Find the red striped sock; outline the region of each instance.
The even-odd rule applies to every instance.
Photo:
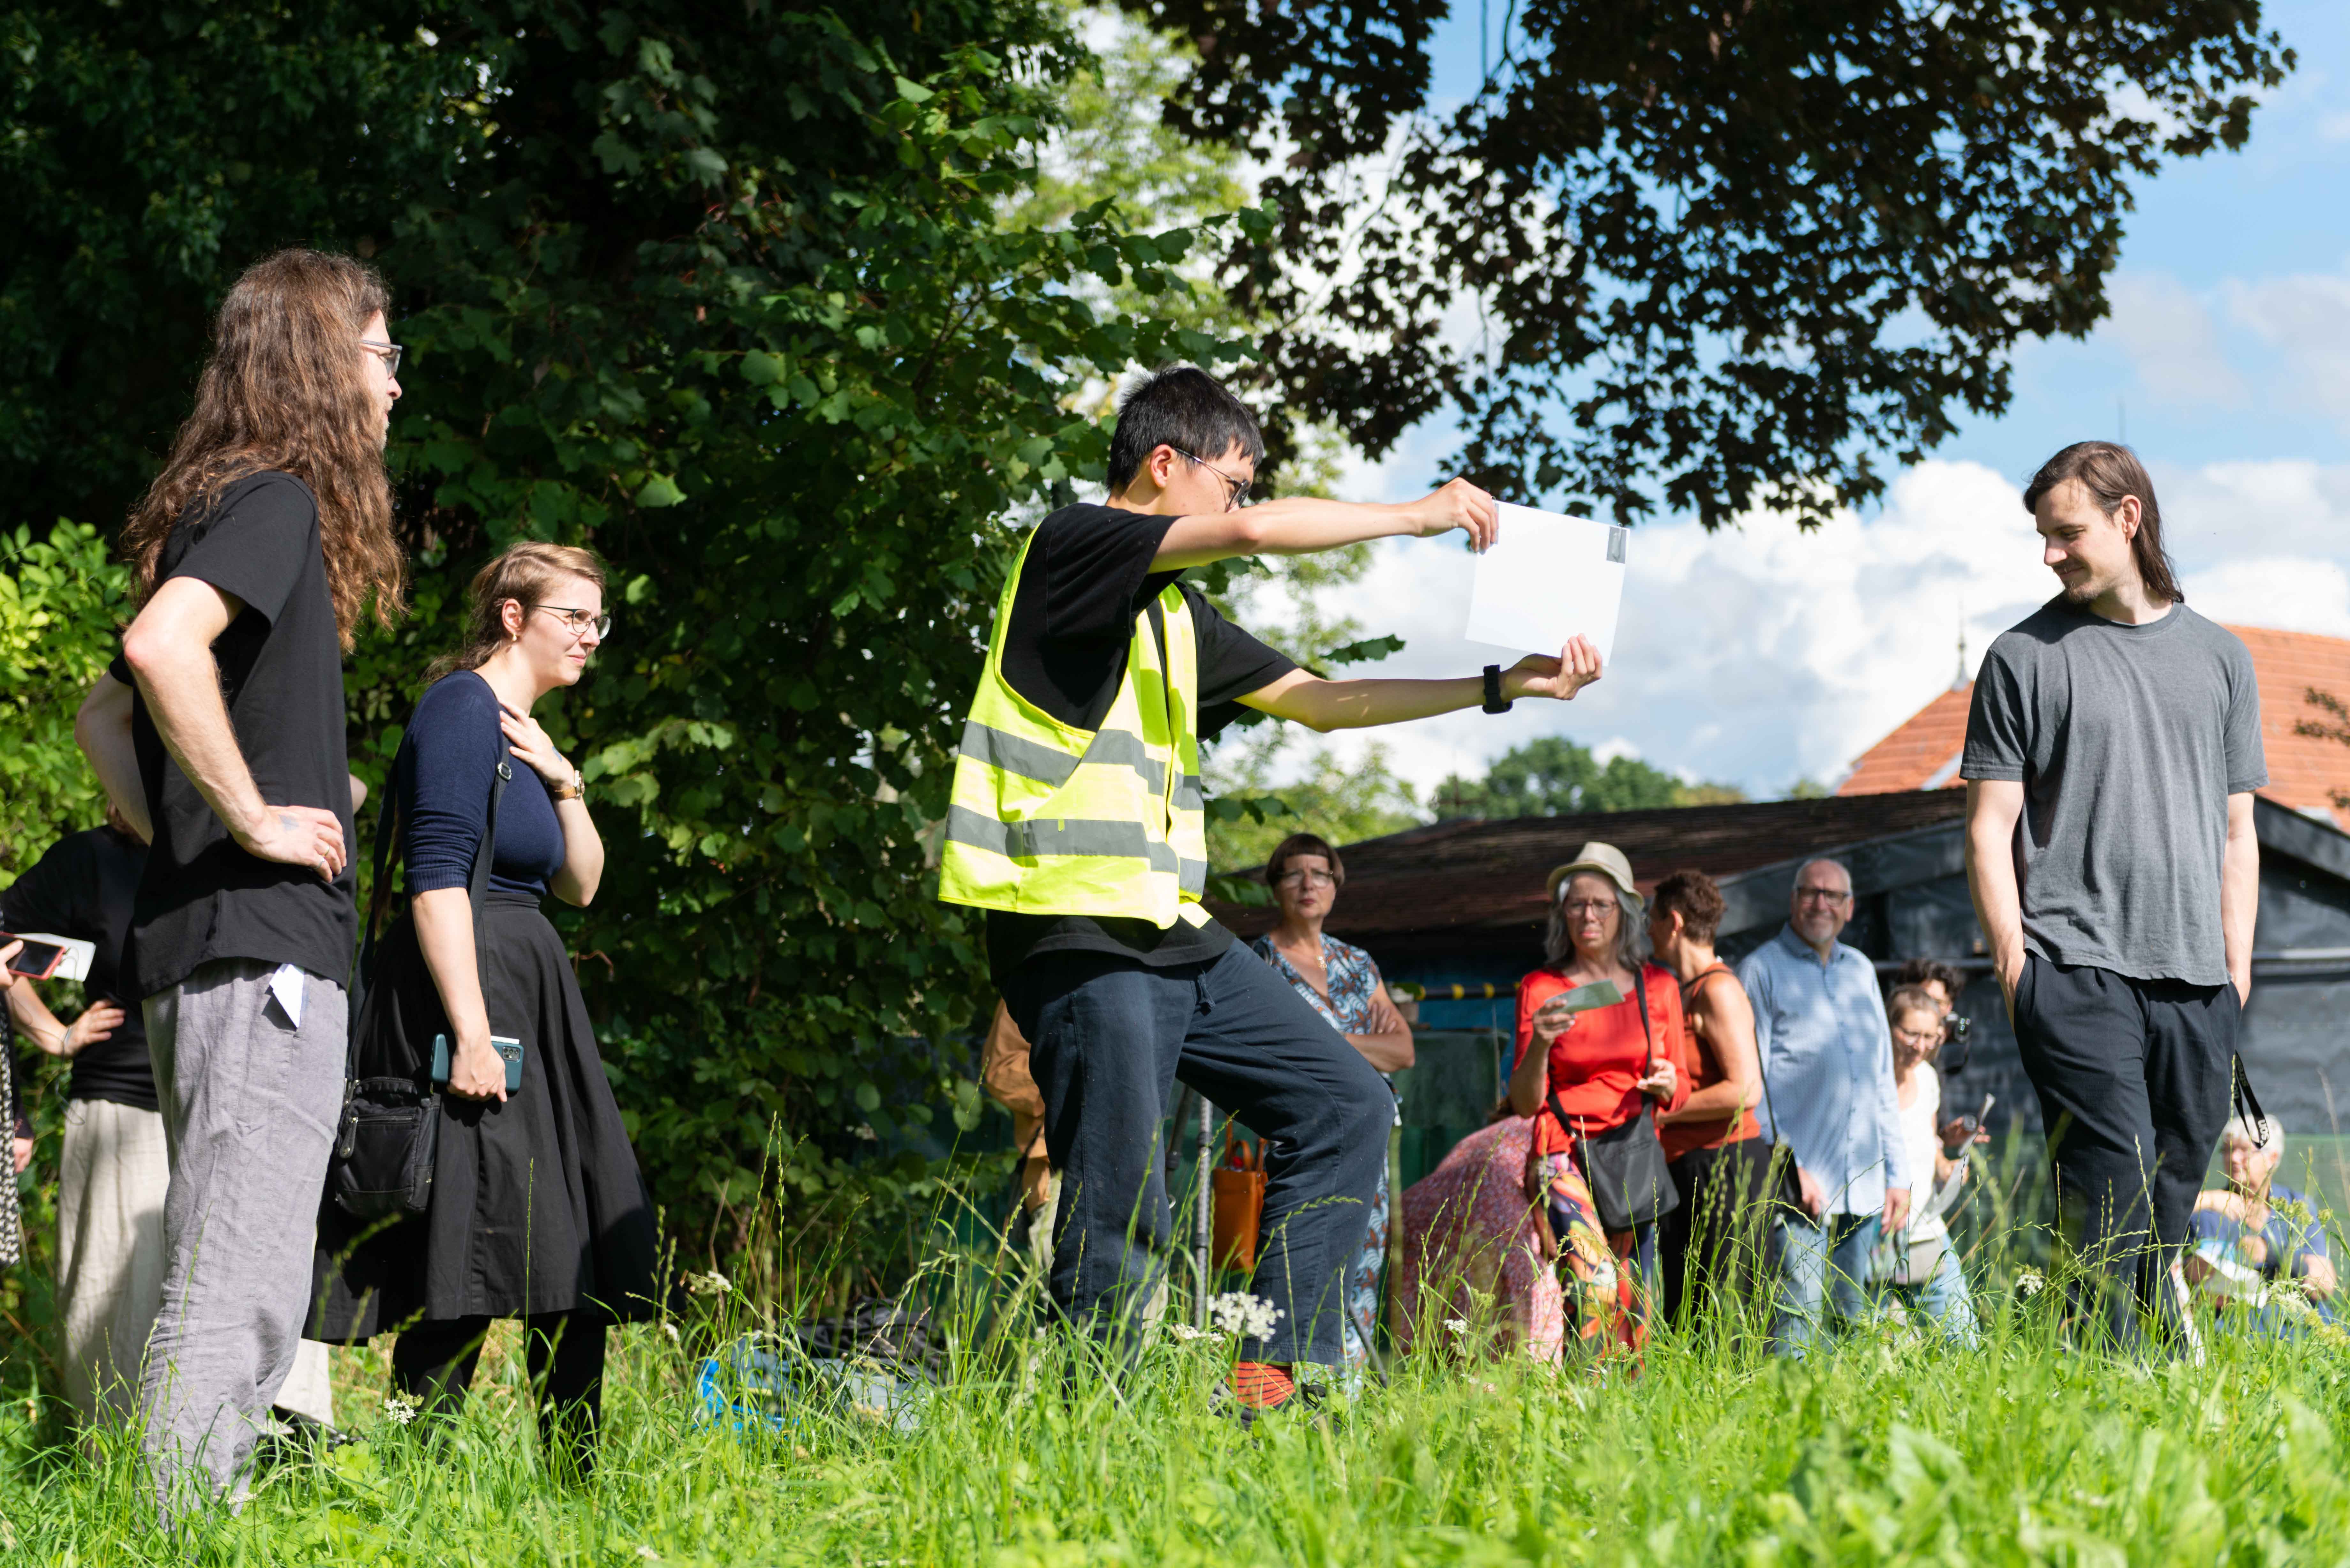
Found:
[[[1243,1359],[1235,1365],[1232,1382],[1234,1395],[1242,1405],[1261,1408],[1274,1408],[1285,1402],[1295,1391],[1295,1381],[1285,1366]]]

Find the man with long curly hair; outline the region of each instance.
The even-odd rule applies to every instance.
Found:
[[[169,1150],[164,1289],[141,1385],[145,1436],[165,1517],[241,1484],[264,1416],[292,1366],[307,1302],[313,1224],[338,1110],[347,1035],[347,988],[356,923],[341,661],[365,613],[390,626],[404,607],[383,449],[399,386],[381,280],[351,259],[290,249],[249,267],[224,300],[192,413],[122,536],[145,593],[119,659],[86,700],[76,732],[112,800],[151,846],[135,898],[130,981],[142,1002]]]

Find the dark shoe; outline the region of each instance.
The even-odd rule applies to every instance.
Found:
[[[270,1412],[269,1428],[256,1443],[253,1462],[255,1474],[284,1465],[320,1458],[339,1448],[359,1440],[355,1436],[305,1415],[274,1407]]]

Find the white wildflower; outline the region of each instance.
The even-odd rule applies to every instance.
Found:
[[[660,1326],[667,1336],[673,1344],[681,1343],[681,1338],[680,1331],[674,1322],[664,1322]]]
[[[731,1283],[723,1273],[713,1269],[705,1274],[688,1272],[681,1276],[681,1282],[689,1294],[713,1296],[724,1295],[731,1288]]]
[[[1469,1330],[1469,1324],[1466,1319],[1456,1317],[1449,1317],[1444,1320],[1443,1326],[1450,1333],[1456,1334],[1463,1334]]]
[[[1171,1335],[1180,1342],[1190,1343],[1217,1336],[1207,1331],[1197,1328],[1188,1324],[1175,1323],[1168,1324]]]
[[[1211,1298],[1210,1314],[1218,1328],[1228,1334],[1248,1338],[1263,1339],[1272,1333],[1277,1321],[1286,1314],[1270,1303],[1247,1293],[1227,1293]]]
[[[407,1395],[396,1392],[386,1396],[383,1407],[383,1414],[387,1419],[399,1426],[406,1427],[414,1419],[421,1408],[420,1402]]]
[[[648,1544],[639,1544],[635,1554],[641,1559],[655,1562],[660,1561],[659,1553]]]
[[[2045,1278],[2038,1268],[2026,1266],[2018,1272],[2015,1283],[2018,1294],[2027,1299],[2035,1295],[2045,1286]]]

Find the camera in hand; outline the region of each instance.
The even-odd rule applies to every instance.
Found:
[[[1944,1126],[1942,1151],[1945,1158],[1958,1160],[1982,1128],[1995,1097],[1987,1092],[1981,1108],[1975,1114],[1959,1116]],[[1954,1132],[1958,1135],[1954,1140],[1951,1136]]]

